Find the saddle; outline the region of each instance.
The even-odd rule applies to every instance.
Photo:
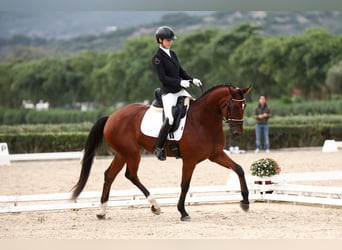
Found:
[[[172,108],[172,114],[174,118],[174,122],[169,132],[170,138],[174,138],[174,133],[178,128],[180,124],[181,119],[185,117],[187,109],[187,106],[183,103],[185,103],[185,96],[179,96],[177,99],[177,103]],[[155,107],[156,108],[158,108],[163,109],[162,96],[160,88],[156,88],[154,94],[155,98],[151,105]],[[165,118],[164,112],[163,113],[163,122]]]

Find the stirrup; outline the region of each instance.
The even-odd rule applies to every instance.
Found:
[[[159,148],[157,147],[154,152],[154,153],[157,157],[159,160],[164,161],[166,160],[166,156],[165,149],[163,148]]]

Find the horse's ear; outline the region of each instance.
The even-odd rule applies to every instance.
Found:
[[[244,94],[246,94],[251,90],[252,86],[252,84],[248,85],[250,86],[244,88],[243,91]]]

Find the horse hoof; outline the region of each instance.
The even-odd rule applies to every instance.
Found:
[[[249,203],[246,203],[240,202],[240,206],[241,208],[244,212],[248,212],[249,210]]]
[[[191,217],[187,215],[188,216],[185,216],[181,217],[181,221],[191,221]]]
[[[100,213],[96,215],[99,220],[104,220],[106,216],[105,215],[105,214]]]
[[[161,213],[161,209],[160,208],[156,209],[153,205],[151,208],[152,213],[156,215],[160,215]]]

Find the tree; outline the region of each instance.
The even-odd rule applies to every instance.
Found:
[[[68,88],[66,82],[65,65],[63,59],[53,58],[51,59],[47,59],[40,62],[42,70],[41,74],[44,80],[41,85],[43,98],[41,98],[50,103],[50,107],[63,106],[69,101],[66,99],[64,94]]]
[[[298,37],[298,40],[305,44],[305,52],[298,55],[301,56],[304,70],[301,72],[297,72],[297,75],[294,75],[294,79],[298,79],[297,82],[301,81],[301,87],[305,90],[306,96],[321,98],[324,91],[326,87],[325,82],[327,72],[334,62],[336,57],[341,57],[342,53],[341,52],[342,45],[337,46],[336,36],[324,29],[310,29],[305,32],[304,36]]]
[[[249,98],[263,94],[278,98],[284,95],[290,95],[293,88],[300,88],[306,98],[322,98],[330,92],[336,93],[340,91],[339,78],[340,63],[342,59],[342,36],[333,34],[323,29],[314,29],[308,30],[303,34],[291,36],[266,36],[259,34],[261,27],[248,24],[241,24],[229,30],[215,28],[209,29],[200,29],[187,35],[180,36],[173,46],[183,66],[189,74],[202,80],[206,88],[223,83],[230,83],[241,86],[251,83],[255,86]],[[0,63],[0,90],[3,96],[0,105],[11,107],[20,107],[23,99],[31,99],[34,103],[42,99],[50,102],[51,106],[62,106],[79,102],[97,102],[105,106],[111,105],[117,102],[141,102],[145,100],[152,101],[154,89],[159,87],[159,82],[151,62],[152,55],[159,46],[151,35],[128,39],[123,49],[118,51],[106,52],[84,51],[72,56],[61,58],[56,57],[27,61],[18,60]]]
[[[44,71],[44,63],[41,61],[29,61],[31,62],[15,64],[12,69],[13,79],[12,83],[10,87],[10,91],[14,94],[11,101],[15,107],[20,107],[23,99],[29,99],[33,102],[37,102],[41,99],[44,99],[44,95],[42,89],[42,85],[46,78],[42,72]]]
[[[342,94],[342,61],[339,62],[339,63],[331,67],[328,71],[326,81],[327,85],[332,93],[337,94]]]
[[[7,107],[13,107],[15,103],[12,103],[12,97],[16,94],[11,92],[11,86],[13,79],[12,68],[15,63],[13,62],[9,62],[11,63],[1,63],[0,66],[0,93],[2,93],[0,100],[0,106]]]
[[[123,52],[117,55],[118,57],[113,63],[111,67],[113,70],[110,77],[113,81],[113,84],[117,87],[115,91],[119,93],[121,97],[120,99],[127,102],[133,102],[147,100],[145,99],[152,100],[153,96],[153,90],[160,85],[159,84],[153,71],[151,60],[153,53],[157,48],[157,44],[153,38],[149,37],[142,37],[139,39],[135,39],[127,40],[125,44],[125,48]]]
[[[272,93],[273,82],[268,72],[263,73],[260,68],[262,66],[264,59],[263,48],[264,46],[263,39],[259,37],[255,37],[249,39],[244,43],[238,47],[230,57],[230,64],[235,66],[235,77],[240,86],[241,84],[245,85],[249,83],[253,85],[253,89],[251,97],[256,97],[262,94],[265,95],[271,95]]]
[[[213,70],[213,66],[216,67],[217,60],[213,60],[212,45],[213,41],[218,35],[221,31],[217,29],[206,29],[204,30],[199,30],[188,35],[180,38],[175,41],[172,49],[176,50],[180,61],[185,70],[191,75],[201,79],[207,87],[211,86],[216,79],[216,74]]]
[[[52,56],[53,53],[51,51],[45,50],[41,48],[38,48],[30,46],[18,46],[12,51],[11,51],[5,55],[4,60],[8,61],[19,60],[29,61],[32,60],[37,60],[45,58]]]
[[[78,102],[92,101],[94,96],[91,91],[95,83],[91,82],[91,75],[94,68],[97,57],[96,53],[92,51],[84,51],[76,56],[65,59],[65,76],[66,88],[64,92],[67,97],[68,102],[74,104]]]
[[[270,96],[274,98],[276,97],[280,97],[288,94],[288,83],[291,82],[289,75],[285,73],[287,65],[289,66],[286,59],[287,55],[286,47],[284,45],[286,37],[281,36],[279,37],[264,37],[261,46],[259,53],[261,53],[260,58],[259,70],[261,74],[265,76],[262,80],[262,93]]]

